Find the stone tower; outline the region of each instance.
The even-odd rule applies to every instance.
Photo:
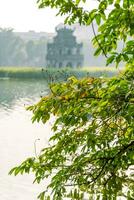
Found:
[[[47,46],[47,54],[46,58],[47,62],[47,67],[55,67],[59,68],[64,67],[69,67],[74,68],[83,66],[83,61],[84,59],[82,53],[81,55],[81,51],[83,44],[81,43],[77,43],[76,38],[73,34],[74,30],[64,27],[62,28],[56,28],[56,32],[57,32],[56,36],[54,38],[52,43],[48,43]]]

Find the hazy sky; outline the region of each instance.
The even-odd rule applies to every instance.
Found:
[[[26,31],[33,30],[37,31],[54,32],[55,26],[64,21],[64,18],[55,16],[56,14],[56,10],[52,10],[47,8],[43,9],[38,9],[37,3],[37,0],[0,0],[0,27],[5,28],[11,27],[9,28],[14,28],[15,31]],[[92,7],[94,3],[94,1],[93,0],[92,3]]]
[[[56,11],[57,10],[52,10],[47,8],[45,9],[38,9],[38,7],[36,3],[37,0],[0,0],[0,27],[5,28],[10,27],[14,28],[15,31],[25,31],[32,30],[41,31],[52,32],[54,31],[54,27],[60,23],[63,22],[63,18],[59,17],[55,17]]]

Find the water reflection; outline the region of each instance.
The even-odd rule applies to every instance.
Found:
[[[45,146],[47,143],[49,135],[51,132],[51,128],[49,123],[46,125],[36,123],[32,125],[31,118],[32,114],[24,109],[25,107],[32,104],[36,102],[40,99],[40,95],[43,95],[47,93],[47,85],[45,81],[27,80],[23,81],[6,79],[7,80],[0,80],[0,141],[0,145],[1,149],[0,154],[0,199],[5,200],[36,200],[37,194],[41,191],[43,186],[32,185],[33,177],[31,176],[20,176],[15,178],[11,176],[8,176],[8,172],[13,166],[18,164],[26,158],[34,155],[34,143],[37,138],[41,138],[40,139],[37,144],[37,153],[39,153],[41,148]]]
[[[16,101],[20,102],[20,100],[26,99],[26,102],[32,99],[33,100],[38,97],[38,98],[42,95],[46,93],[47,89],[47,85],[45,81],[29,80],[23,80],[25,81],[19,80],[9,79],[1,80],[0,78],[0,104],[4,104],[9,107],[15,104]],[[25,103],[25,100],[24,101]]]

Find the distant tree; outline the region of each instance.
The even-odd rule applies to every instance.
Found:
[[[35,173],[35,182],[39,183],[43,180],[49,178],[50,182],[43,192],[39,196],[40,200],[48,199],[61,200],[66,198],[71,199],[94,199],[113,200],[123,196],[126,200],[134,199],[134,39],[134,0],[99,0],[97,8],[90,11],[83,10],[82,3],[85,4],[87,0],[55,0],[38,0],[39,8],[48,7],[59,9],[59,15],[68,15],[65,22],[71,24],[77,21],[81,24],[87,25],[91,24],[93,29],[94,35],[93,43],[97,48],[95,55],[104,54],[107,60],[107,65],[115,61],[117,67],[121,60],[126,61],[126,70],[118,76],[110,79],[94,78],[87,78],[80,80],[74,77],[70,77],[66,83],[54,83],[50,85],[51,92],[49,96],[44,97],[35,105],[28,108],[29,110],[33,111],[34,115],[32,120],[45,123],[54,115],[55,119],[52,129],[55,133],[50,139],[49,147],[44,147],[38,157],[33,157],[26,160],[19,166],[11,170],[9,174],[27,173],[31,172]],[[118,53],[118,43],[121,39],[124,44],[122,50]],[[98,35],[96,35],[94,28],[94,19],[98,25]]]
[[[26,48],[25,46],[26,50],[27,58],[27,63],[32,64],[30,63],[34,63],[34,59],[36,58],[36,47],[35,49],[36,46],[34,41],[32,40],[28,41],[26,44]]]
[[[40,66],[45,66],[46,62],[46,50],[47,52],[46,48],[47,44],[46,39],[42,37],[43,38],[39,38],[41,39],[37,42],[36,47],[37,54],[38,60],[38,61],[37,65]]]
[[[24,44],[22,40],[18,37],[15,36],[12,29],[2,29],[1,27],[0,32],[0,65],[3,66],[7,66],[19,64],[23,62],[25,58],[24,57],[24,53],[23,48],[24,50]]]
[[[46,39],[45,41],[42,37],[40,40],[36,41],[31,40],[27,42],[25,47],[26,49],[27,59],[26,63],[27,61],[27,65],[38,66],[44,66],[45,64],[45,60],[46,44]]]

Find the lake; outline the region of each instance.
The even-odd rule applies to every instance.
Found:
[[[16,177],[8,175],[9,170],[13,167],[20,164],[23,160],[27,158],[35,155],[35,151],[34,144],[36,143],[37,154],[39,153],[41,148],[47,145],[48,138],[51,132],[51,126],[50,122],[45,125],[37,123],[32,124],[31,121],[32,113],[26,110],[26,106],[31,105],[37,102],[40,98],[42,96],[48,93],[47,87],[47,83],[43,80],[28,80],[0,79],[0,148],[1,146],[0,155],[0,199],[5,200],[36,200],[38,195],[43,189],[43,185],[32,184],[33,180],[33,176],[31,175],[18,176]]]

